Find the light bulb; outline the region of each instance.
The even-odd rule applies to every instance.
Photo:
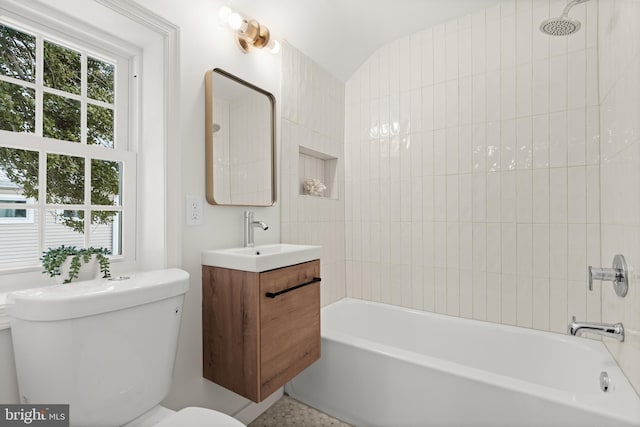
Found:
[[[230,15],[228,19],[228,23],[231,29],[235,30],[239,30],[244,22],[244,20],[241,15],[236,12],[235,12]]]
[[[275,54],[279,53],[281,49],[281,45],[280,44],[277,40],[273,39],[271,39],[268,44],[267,47],[270,53]]]
[[[232,11],[229,7],[225,5],[220,8],[218,14],[219,20],[221,24],[225,24],[228,23],[229,19],[233,12]]]

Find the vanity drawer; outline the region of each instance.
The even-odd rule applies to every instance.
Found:
[[[318,260],[266,272],[260,274],[260,361],[261,369],[260,380],[261,396],[267,397],[320,357],[320,264]]]

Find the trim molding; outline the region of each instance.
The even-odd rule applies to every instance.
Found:
[[[164,38],[164,66],[163,75],[164,97],[163,107],[164,151],[165,189],[164,211],[165,215],[165,242],[164,267],[179,267],[181,263],[181,211],[170,207],[181,206],[181,168],[179,104],[179,91],[176,82],[180,81],[179,61],[180,57],[180,36],[179,27],[159,15],[136,3],[128,0],[93,0],[98,3],[157,33]]]

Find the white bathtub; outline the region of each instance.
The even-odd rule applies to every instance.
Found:
[[[510,426],[592,426],[597,427],[640,426],[640,399],[603,344],[598,341],[441,315],[351,299],[345,299],[322,309],[322,357],[287,385],[286,390],[291,396],[357,426]],[[608,392],[601,391],[599,379],[602,370],[610,376],[611,386]]]

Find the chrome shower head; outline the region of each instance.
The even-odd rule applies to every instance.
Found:
[[[576,32],[580,29],[581,25],[579,21],[564,16],[548,19],[542,22],[540,26],[540,30],[544,33],[548,35],[555,36],[566,36],[572,34]]]
[[[576,32],[581,28],[581,23],[577,20],[568,17],[569,10],[576,5],[585,2],[589,0],[573,0],[567,4],[562,13],[561,16],[544,20],[540,25],[540,31],[547,35],[556,36],[566,36]]]

